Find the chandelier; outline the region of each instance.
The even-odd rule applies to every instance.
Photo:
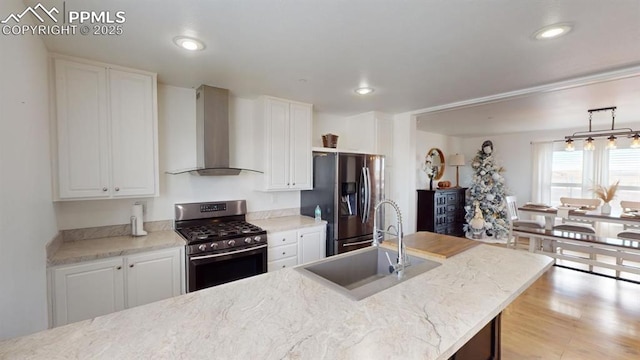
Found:
[[[565,136],[565,151],[575,151],[574,139],[584,139],[584,150],[591,151],[595,149],[594,138],[602,137],[606,137],[608,141],[607,145],[607,149],[615,149],[617,146],[617,136],[625,136],[632,139],[630,147],[633,148],[640,148],[640,132],[632,130],[631,128],[625,128],[615,129],[615,112],[618,107],[612,106],[614,107],[608,107],[588,110],[589,116],[589,130],[585,132],[575,132],[573,135]],[[611,129],[597,130],[592,130],[592,116],[594,112],[600,112],[602,111],[611,111]]]

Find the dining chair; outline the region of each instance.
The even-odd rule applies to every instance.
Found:
[[[595,222],[586,220],[566,217],[562,217],[562,224],[554,226],[552,229],[564,232],[570,232],[589,235],[596,235]],[[591,198],[575,198],[561,197],[560,200],[562,206],[571,207],[575,207],[586,210],[595,210],[600,204],[600,200]],[[596,261],[597,255],[593,252],[589,254],[589,259]],[[560,254],[564,254],[564,249],[560,246],[557,250]],[[589,271],[593,271],[593,265],[589,265]]]
[[[514,196],[507,196],[506,199],[507,211],[509,219],[509,235],[507,241],[507,247],[517,248],[518,236],[513,237],[513,227],[519,227],[544,229],[545,225],[544,221],[530,220],[521,220],[519,217],[517,203],[517,198]],[[511,246],[511,239],[513,239],[513,246]]]
[[[617,237],[622,239],[629,240],[640,240],[640,225],[623,224],[623,229],[624,231],[617,234]],[[630,201],[624,201],[623,199],[620,203],[623,213],[636,212],[636,216],[640,216],[640,202]]]
[[[567,218],[562,217],[562,223],[553,227],[554,230],[579,233],[591,235],[597,234],[594,225],[596,224],[592,221],[579,219]],[[600,199],[575,198],[561,197],[560,200],[562,206],[577,207],[588,210],[595,210],[600,204]]]

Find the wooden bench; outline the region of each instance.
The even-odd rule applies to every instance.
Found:
[[[620,272],[628,272],[640,275],[640,241],[605,237],[564,231],[527,228],[522,227],[512,229],[516,236],[528,237],[530,241],[529,251],[550,256],[559,259],[587,264],[591,272],[594,266],[616,270],[616,277],[620,277]],[[615,264],[607,263],[597,259],[599,254],[617,259]],[[564,253],[565,250],[589,255],[584,257]],[[636,266],[625,264],[625,262],[636,262]]]

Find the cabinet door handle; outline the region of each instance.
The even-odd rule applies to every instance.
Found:
[[[122,268],[122,266],[117,266],[116,268],[117,270],[121,270]]]
[[[295,186],[295,182],[291,185]]]
[[[105,192],[109,189],[107,187],[103,187],[102,190],[104,192]]]
[[[286,255],[286,252],[282,252],[282,255]]]
[[[282,241],[285,242],[286,240],[287,239],[283,238]]]
[[[119,191],[120,190],[119,187],[115,187],[115,191]]]
[[[129,267],[132,268],[134,267],[134,264],[130,264]]]

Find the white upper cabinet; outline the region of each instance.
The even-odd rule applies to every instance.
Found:
[[[311,145],[312,105],[269,97],[263,97],[258,101],[256,118],[257,150],[257,159],[265,159],[261,163],[261,170],[265,172],[259,188],[269,191],[304,190],[312,188],[312,154]]]
[[[293,103],[290,106],[290,140],[291,156],[290,161],[291,165],[290,172],[291,183],[293,188],[303,190],[308,189],[312,189],[312,138],[312,105]]]
[[[153,196],[158,195],[157,104],[156,74],[58,57],[54,58],[57,143],[57,158],[54,164],[58,175],[54,178],[57,200],[97,199],[101,198]]]
[[[155,115],[154,88],[155,80],[152,76],[110,69],[109,73],[111,106],[112,182],[116,195],[121,196],[154,195],[156,191],[156,165],[157,153],[156,148],[157,136],[153,136],[156,132],[157,123]]]
[[[110,194],[102,189],[109,183],[108,141],[109,135],[107,93],[107,80],[105,68],[56,59],[55,64],[55,86],[57,117],[59,192],[59,198],[88,197],[106,197]]]

